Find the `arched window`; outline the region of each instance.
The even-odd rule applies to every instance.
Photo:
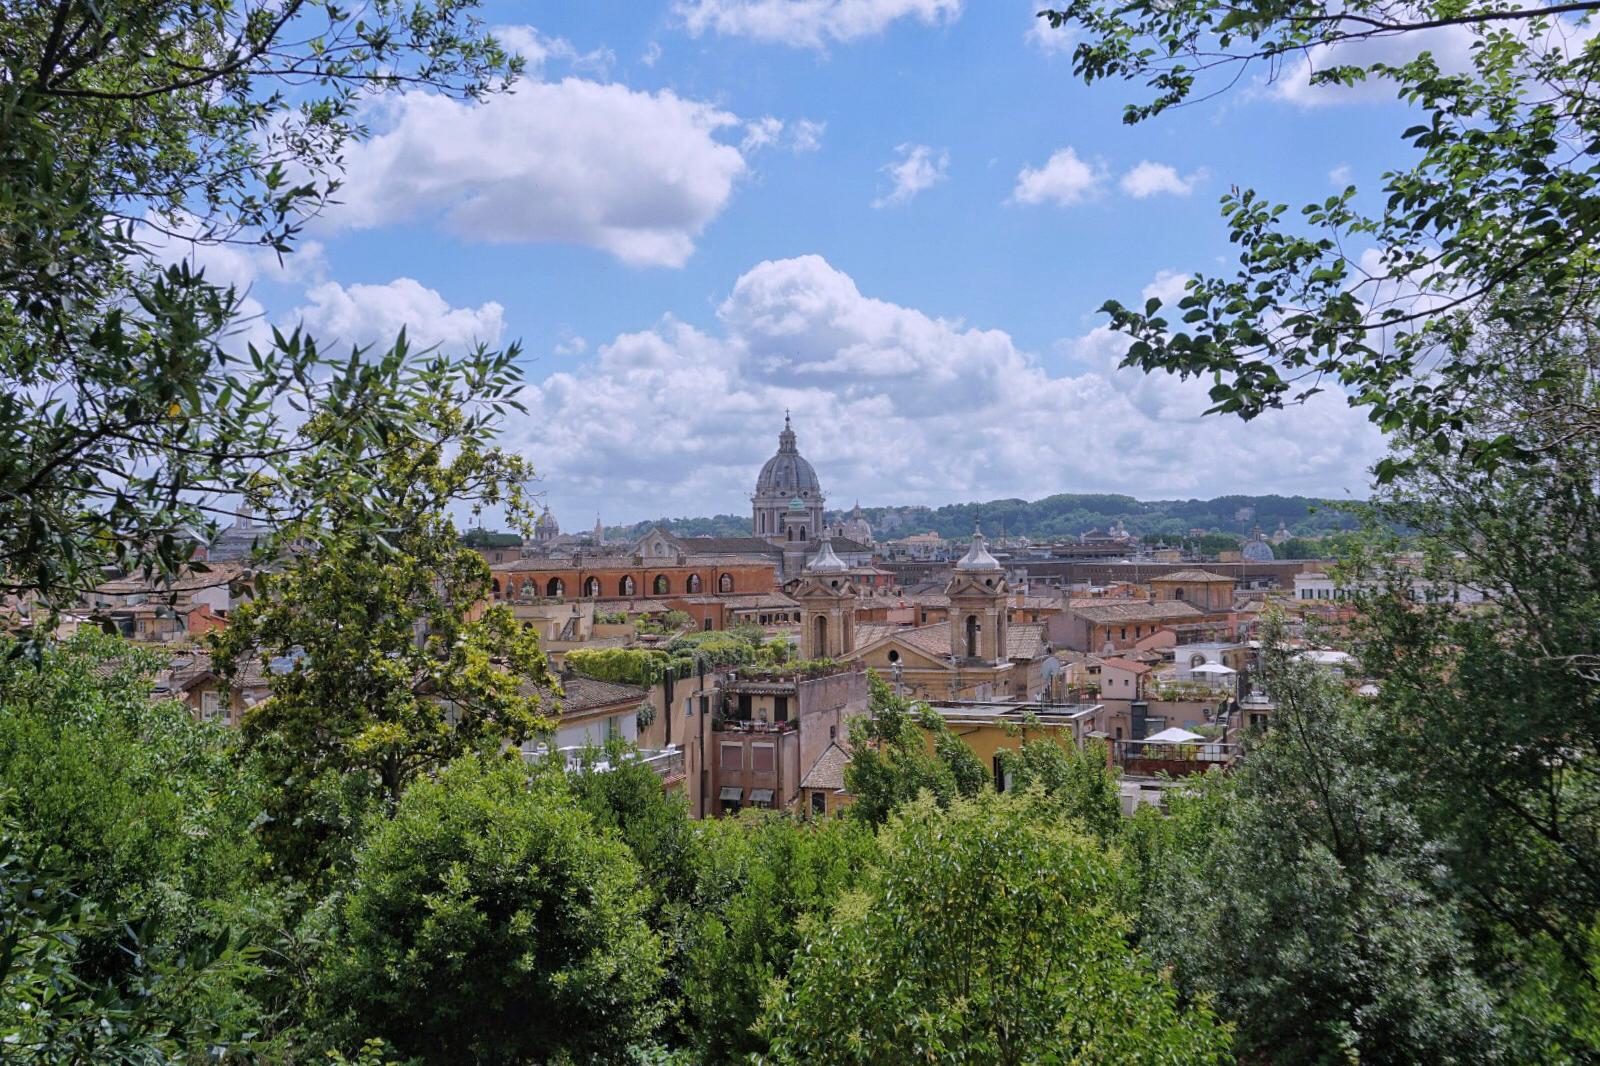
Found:
[[[968,658],[977,658],[979,654],[978,648],[979,624],[977,616],[969,615],[966,620],[965,629],[966,654]]]
[[[900,654],[897,650],[891,649],[887,654],[888,661],[892,664],[899,662],[901,658]]]
[[[491,585],[492,597],[498,599],[501,594],[501,587],[498,579],[494,579]]]
[[[688,577],[686,587],[689,594],[696,594],[702,592],[702,580],[698,574],[692,574]]]
[[[1174,598],[1178,600],[1184,600],[1185,596],[1184,590],[1181,586],[1174,589]]]
[[[521,585],[520,593],[523,598],[531,598],[536,595],[536,587],[531,578],[525,578]]]
[[[828,656],[827,633],[827,618],[823,615],[818,615],[814,622],[815,641],[812,655],[817,658],[824,658]]]
[[[1205,664],[1207,660],[1203,654],[1198,653],[1191,655],[1189,665],[1191,669]]]
[[[551,577],[547,583],[546,588],[546,595],[551,598],[564,596],[565,592],[564,582],[558,577]]]
[[[601,587],[599,577],[591,576],[585,580],[583,587],[583,596],[590,598],[596,598],[600,596],[601,592]]]
[[[734,590],[734,582],[731,574],[723,573],[718,577],[718,588],[720,593],[732,593]]]
[[[653,591],[655,595],[667,595],[670,591],[670,584],[667,575],[657,575],[653,583]]]
[[[636,592],[636,585],[631,575],[625,575],[619,582],[619,595],[624,596],[633,596]]]

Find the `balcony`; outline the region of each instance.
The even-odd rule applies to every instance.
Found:
[[[642,762],[666,782],[681,779],[685,774],[684,751],[676,746],[663,749],[639,749],[613,753],[600,748],[579,746],[560,747],[553,750],[541,745],[537,748],[521,750],[523,759],[530,764],[538,763],[552,756],[561,758],[568,773],[608,772],[615,767],[627,762]]]
[[[781,734],[795,731],[799,727],[796,721],[771,722],[755,720],[726,719],[713,721],[713,731],[759,734]]]

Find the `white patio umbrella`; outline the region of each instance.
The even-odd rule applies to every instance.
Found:
[[[1183,743],[1189,743],[1206,740],[1205,736],[1176,727],[1170,727],[1144,739],[1148,743],[1172,744]]]
[[[1236,670],[1221,664],[1211,663],[1207,662],[1191,668],[1191,673],[1196,674],[1227,675],[1235,674]]]

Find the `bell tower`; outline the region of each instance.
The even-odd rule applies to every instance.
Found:
[[[801,656],[805,659],[829,658],[842,659],[855,649],[855,602],[857,594],[848,575],[848,566],[833,551],[830,538],[824,536],[821,548],[804,570],[802,580],[794,595],[802,607]]]
[[[975,531],[971,546],[966,554],[956,565],[946,592],[950,602],[950,655],[958,662],[997,664],[1007,660],[1009,613],[1007,601],[1009,591],[1001,565],[988,551],[981,531]]]

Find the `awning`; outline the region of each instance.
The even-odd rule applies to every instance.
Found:
[[[1198,674],[1216,674],[1220,675],[1237,673],[1233,669],[1221,664],[1211,663],[1204,663],[1191,668],[1191,673]]]
[[[720,792],[720,800],[723,802],[741,802],[743,794],[743,788],[736,786],[722,786]]]
[[[750,802],[752,806],[759,805],[764,805],[770,807],[773,801],[774,791],[775,790],[756,788],[751,790]]]

